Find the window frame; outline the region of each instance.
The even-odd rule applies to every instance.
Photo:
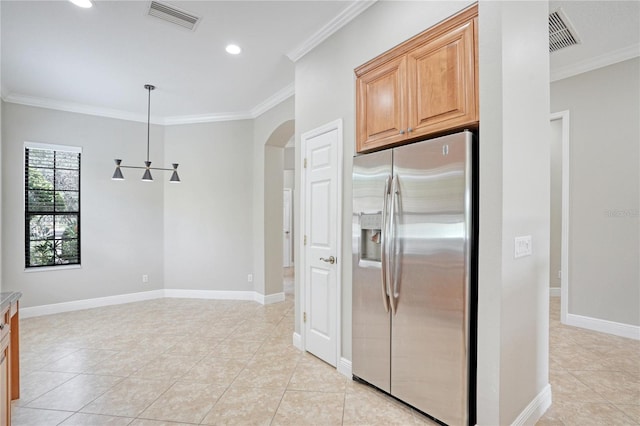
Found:
[[[81,198],[82,147],[31,142],[24,142],[22,154],[23,158],[23,175],[24,202],[23,206],[24,214],[24,264],[26,272],[47,270],[70,269],[81,268]],[[54,201],[52,211],[43,211],[29,210],[29,189],[28,185],[29,171],[29,165],[27,159],[27,154],[28,150],[41,150],[52,151],[54,156],[53,168],[51,169],[54,175],[54,184],[53,193],[55,194],[57,189],[55,186],[55,176],[56,170],[68,170],[63,168],[57,169],[55,162],[55,156],[57,152],[74,153],[78,155],[78,185],[77,189],[78,203],[77,211],[56,211],[56,205]],[[77,217],[76,227],[77,227],[77,259],[75,262],[59,263],[55,263],[56,256],[51,257],[53,262],[42,265],[30,265],[31,253],[30,247],[32,242],[31,237],[30,218],[34,215],[50,215],[54,217],[54,224],[56,216],[73,215]],[[54,242],[54,251],[55,249],[55,241],[62,241],[62,238],[55,238],[55,231],[52,240]]]

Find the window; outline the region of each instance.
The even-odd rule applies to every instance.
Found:
[[[31,143],[25,143],[25,268],[80,264],[80,166],[81,148]]]

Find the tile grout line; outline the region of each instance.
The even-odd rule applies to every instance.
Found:
[[[272,425],[275,420],[275,418],[279,409],[281,405],[288,388],[291,383],[291,380],[297,369],[300,364],[300,359],[296,360],[296,365],[291,374],[284,389],[281,397],[271,419],[270,425]]]

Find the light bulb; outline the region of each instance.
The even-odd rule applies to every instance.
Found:
[[[238,46],[234,44],[228,44],[230,45],[226,46],[226,52],[233,55],[237,55],[241,53],[242,49]]]
[[[82,8],[90,8],[92,7],[92,3],[91,0],[68,0],[71,2],[75,5]]]

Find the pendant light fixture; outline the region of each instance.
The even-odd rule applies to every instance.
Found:
[[[169,181],[171,183],[180,183],[180,179],[177,172],[178,164],[176,163],[172,163],[172,169],[151,167],[151,161],[149,161],[150,125],[150,99],[151,91],[155,89],[155,85],[147,84],[143,86],[148,92],[148,109],[147,132],[147,155],[144,167],[140,166],[127,166],[121,164],[122,160],[120,159],[115,159],[116,168],[112,178],[114,180],[125,180],[121,170],[122,168],[141,169],[145,170],[141,180],[148,183],[153,181],[151,170],[173,171]]]

